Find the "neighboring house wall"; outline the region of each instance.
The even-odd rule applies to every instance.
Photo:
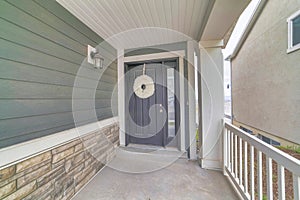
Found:
[[[288,40],[287,18],[295,12],[300,9],[300,0],[273,0],[267,2],[265,7],[239,52],[236,58],[232,59],[232,90],[233,112],[234,120],[241,123],[283,139],[300,144],[300,83],[300,69],[299,65],[300,61],[300,50],[287,54]]]
[[[31,0],[27,1],[11,0],[0,1],[0,94],[0,148],[54,133],[75,127],[72,112],[72,94],[73,86],[77,71],[86,57],[86,50],[88,45],[96,46],[104,40],[67,11],[54,0]],[[113,62],[101,78],[95,96],[95,106],[98,120],[112,117],[111,104],[111,94],[117,82],[116,62]],[[94,69],[92,65],[86,65],[88,77],[81,77],[83,82],[87,82],[92,80],[97,80],[98,71]],[[116,50],[108,46],[106,50],[116,58]],[[87,119],[79,123],[82,124],[93,122],[92,120]],[[83,113],[91,107],[83,107],[79,110]],[[89,98],[82,99],[82,103]]]

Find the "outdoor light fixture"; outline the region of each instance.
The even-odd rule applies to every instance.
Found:
[[[88,63],[93,64],[96,69],[102,69],[104,64],[104,58],[102,57],[97,49],[92,47],[93,46],[88,45],[88,56],[87,54],[88,60],[87,58],[88,62]]]
[[[104,59],[101,57],[99,52],[97,51],[95,52],[91,52],[90,57],[91,55],[91,57],[94,61],[94,67],[98,69],[100,68],[101,70],[103,67],[103,63]]]

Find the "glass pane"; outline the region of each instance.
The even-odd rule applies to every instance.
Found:
[[[296,17],[296,18],[292,20],[293,24],[293,46],[298,45],[296,44],[300,44],[300,16]]]
[[[167,93],[168,99],[168,137],[174,137],[175,135],[175,81],[174,77],[175,73],[174,72],[174,68],[168,68],[167,71],[167,85],[168,89]]]

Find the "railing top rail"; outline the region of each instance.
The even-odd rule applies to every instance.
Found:
[[[299,175],[300,177],[300,160],[297,159],[278,149],[264,142],[256,137],[249,134],[235,126],[226,122],[225,123],[225,128],[229,130],[235,134],[240,137],[258,150],[262,152],[266,155],[274,160],[279,164],[283,166],[295,174]]]

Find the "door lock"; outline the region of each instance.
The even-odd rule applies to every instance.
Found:
[[[162,113],[163,112],[162,105],[161,103],[160,105],[160,113]]]

